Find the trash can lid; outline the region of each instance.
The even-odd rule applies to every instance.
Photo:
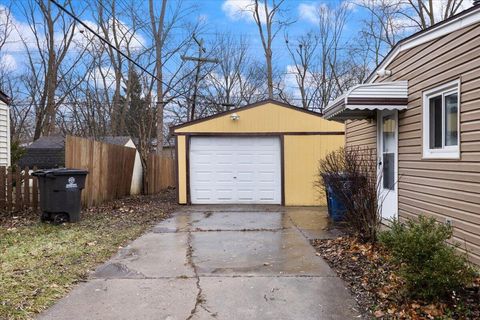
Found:
[[[55,176],[76,175],[84,175],[89,174],[87,170],[80,169],[66,168],[58,168],[54,169],[50,169],[38,170],[32,173],[32,175],[37,176],[53,175]]]

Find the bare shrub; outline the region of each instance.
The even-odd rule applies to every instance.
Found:
[[[379,188],[379,181],[376,170],[376,153],[375,149],[364,147],[350,147],[340,149],[330,153],[324,159],[320,161],[317,187],[323,191],[327,181],[332,190],[343,203],[346,210],[344,223],[348,232],[365,242],[376,242],[377,236],[381,221],[380,207],[378,203],[377,195]]]

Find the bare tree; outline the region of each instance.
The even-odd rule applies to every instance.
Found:
[[[77,51],[75,56],[69,55],[72,42],[76,30],[76,26],[73,20],[68,18],[61,12],[52,8],[52,3],[47,0],[31,0],[21,5],[35,41],[34,46],[26,39],[22,38],[27,55],[27,62],[30,73],[28,77],[30,82],[28,87],[31,102],[34,106],[36,119],[35,118],[34,140],[38,139],[42,134],[48,135],[54,133],[56,113],[67,96],[58,91],[59,85],[72,70],[81,58],[81,52]],[[63,5],[73,11],[70,0],[63,1]]]
[[[266,71],[267,79],[268,97],[273,100],[274,94],[273,63],[272,62],[273,53],[272,48],[272,44],[278,33],[280,31],[287,25],[292,23],[291,21],[282,18],[282,5],[286,0],[270,0],[272,1],[264,0],[262,5],[259,0],[254,0],[253,5],[247,9],[252,12],[254,20],[258,29],[266,61]]]
[[[236,38],[231,33],[218,34],[213,45],[216,57],[218,58],[218,62],[211,73],[207,74],[206,80],[207,84],[203,94],[204,98],[211,106],[215,112],[225,111],[236,107],[240,105],[242,101],[241,90],[240,84],[244,75],[246,74],[248,66],[251,62],[248,52],[249,47],[244,37]]]
[[[343,92],[350,79],[355,74],[348,72],[342,72],[342,66],[346,64],[342,39],[349,12],[347,2],[342,2],[335,6],[321,6],[317,9],[318,21],[318,29],[320,41],[319,45],[320,55],[319,59],[320,63],[319,72],[315,74],[315,78],[320,91],[316,103],[321,113],[332,99]]]
[[[10,5],[6,6],[0,6],[0,53],[3,48],[7,42],[13,30],[13,27],[11,9]]]
[[[318,87],[314,86],[312,79],[313,65],[316,59],[315,53],[319,43],[319,37],[311,32],[306,34],[306,35],[299,37],[295,43],[290,42],[287,35],[285,40],[287,49],[294,64],[294,70],[292,70],[300,93],[302,108],[309,109],[318,91]]]
[[[169,76],[165,77],[164,69],[167,69],[166,64],[183,52],[187,51],[192,43],[191,37],[186,37],[176,41],[167,41],[172,39],[172,31],[176,29],[182,29],[187,30],[190,34],[194,34],[198,28],[198,24],[192,25],[185,23],[185,18],[192,12],[191,9],[183,6],[181,1],[175,2],[175,6],[169,6],[166,0],[162,0],[160,6],[158,15],[155,4],[157,1],[149,0],[150,31],[152,35],[154,52],[154,61],[156,79],[154,79],[156,90],[156,105],[157,107],[156,120],[157,153],[161,153],[163,148],[165,131],[164,120],[164,110],[166,105],[181,96],[184,92],[179,85],[185,78],[190,76],[193,69],[189,72],[181,71],[187,66],[184,61],[177,60],[176,65],[173,71],[169,70]],[[169,16],[166,15],[168,9]]]
[[[157,106],[156,123],[157,148],[156,149],[157,153],[161,153],[163,149],[163,124],[164,109],[163,75],[163,52],[167,33],[165,31],[165,15],[167,8],[167,0],[162,0],[161,4],[159,17],[157,22],[153,0],[149,0],[149,9],[151,28],[154,42],[155,54],[156,86],[156,102]]]
[[[430,0],[405,0],[408,5],[408,9],[412,9],[416,15],[412,15],[407,12],[400,12],[404,17],[411,20],[420,29],[425,29],[460,12],[464,9],[465,1],[463,0],[447,0],[442,2]]]
[[[2,50],[8,42],[14,28],[12,19],[11,6],[9,5],[7,6],[0,6],[0,58],[4,58]],[[8,80],[11,66],[7,62],[1,61],[0,64],[0,88],[6,91],[8,87],[12,85]]]
[[[365,9],[368,14],[364,20],[360,35],[363,48],[369,51],[376,66],[380,62],[396,43],[410,33],[416,31],[425,29],[464,10],[470,4],[463,0],[447,0],[443,1],[421,0],[403,0],[399,1],[385,0],[361,0],[354,3]]]

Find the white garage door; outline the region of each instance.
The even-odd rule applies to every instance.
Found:
[[[280,139],[276,137],[192,137],[190,141],[190,199],[193,204],[218,204],[225,203],[242,204],[281,204],[281,172]]]

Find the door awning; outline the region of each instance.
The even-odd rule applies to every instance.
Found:
[[[353,87],[346,93],[338,98],[328,105],[324,112],[324,118],[331,120],[340,121],[360,119],[368,118],[373,116],[376,110],[402,110],[407,108],[408,100],[408,81],[396,81],[394,82],[389,82],[366,84],[361,84]]]

